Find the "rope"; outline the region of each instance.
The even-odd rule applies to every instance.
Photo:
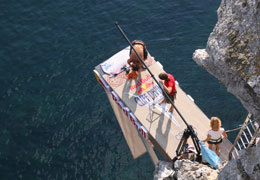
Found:
[[[232,132],[238,130],[242,129],[240,127],[238,128],[233,129],[229,130],[226,130],[226,133]]]
[[[230,130],[226,130],[226,133],[232,132],[238,130],[242,129],[241,128],[240,126],[239,128],[235,128]],[[255,120],[256,119],[252,120],[250,121],[252,122],[248,122],[246,125],[247,127],[250,123],[251,125]]]

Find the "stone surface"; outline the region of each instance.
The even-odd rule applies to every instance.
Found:
[[[173,179],[182,180],[193,180],[197,179],[202,180],[213,180],[217,179],[218,175],[218,174],[223,167],[224,167],[226,163],[224,162],[220,165],[218,170],[213,169],[207,165],[201,164],[197,162],[188,160],[186,159],[182,159],[184,160],[179,160],[175,161],[174,167],[176,168],[172,169],[172,164],[168,162],[160,161],[159,162],[156,167],[154,173],[154,180],[175,180]]]
[[[247,150],[242,150],[238,159],[230,161],[227,165],[223,168],[218,177],[219,180],[234,179],[247,180],[249,179],[254,180],[258,180],[260,177],[260,158],[259,160],[260,154],[260,148],[258,143],[258,147],[252,147]]]
[[[228,91],[236,96],[247,110],[254,115],[255,119],[260,120],[260,0],[222,0],[222,1],[218,10],[218,21],[213,31],[209,36],[206,49],[196,50],[193,55],[195,62],[204,68],[226,86]]]
[[[251,113],[258,122],[260,121],[260,0],[222,0],[222,1],[218,10],[218,21],[213,31],[209,36],[206,49],[199,49],[194,52],[193,57],[197,64],[204,68],[226,86],[228,91],[236,96],[247,110]],[[243,180],[252,179],[259,179],[260,175],[260,146],[254,147],[239,152],[239,157],[235,160],[230,161],[221,171],[217,179],[239,179]]]
[[[172,168],[172,163],[163,161],[159,161],[155,168],[154,175],[154,180],[159,180],[168,179],[166,178],[171,179],[171,176],[172,178],[175,172]]]

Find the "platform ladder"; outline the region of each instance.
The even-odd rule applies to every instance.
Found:
[[[259,128],[260,130],[258,123],[254,122],[254,120],[252,120],[252,117],[250,113],[249,113],[246,119],[241,127],[239,132],[237,136],[229,153],[229,160],[237,158],[239,154],[238,152],[243,149],[245,149],[249,148],[253,145],[257,143],[259,139]]]

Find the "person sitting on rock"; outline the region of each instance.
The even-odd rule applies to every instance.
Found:
[[[224,129],[225,128],[221,128],[221,120],[217,117],[211,117],[210,124],[211,129],[208,131],[207,138],[202,142],[207,142],[209,146],[209,149],[213,150],[213,145],[217,146],[216,147],[215,151],[218,156],[219,154],[219,144],[222,143],[222,137],[223,135],[226,139],[227,137],[227,135]]]

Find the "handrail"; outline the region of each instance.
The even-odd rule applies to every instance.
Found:
[[[231,149],[229,153],[229,159],[230,161],[232,157],[232,153],[234,149],[234,148],[241,136],[247,124],[247,123],[249,120],[251,116],[250,112],[247,116],[247,117],[240,130],[234,142],[232,147],[231,148]]]
[[[251,147],[256,138],[260,131],[260,127],[258,127],[257,130],[256,130],[254,135],[250,141],[247,147],[247,149]]]
[[[225,129],[226,133],[227,133],[235,131],[240,130],[242,126],[240,126],[240,127],[232,129],[226,130]],[[251,125],[252,127],[255,132],[255,126],[254,128],[253,122],[257,120],[253,120],[252,122],[251,118],[247,124],[248,125],[252,124]],[[250,130],[247,131],[252,132]],[[248,130],[248,127],[247,128]],[[252,135],[251,134],[251,136],[252,136]]]

